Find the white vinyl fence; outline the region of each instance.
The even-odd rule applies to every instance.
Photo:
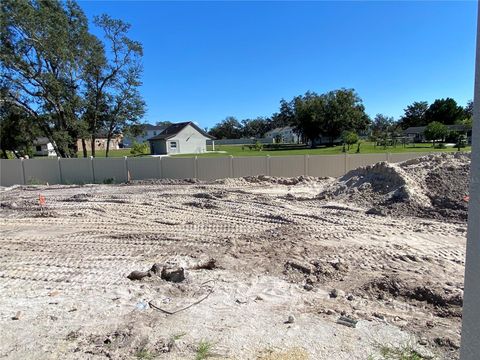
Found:
[[[282,156],[274,157],[231,157],[208,158],[196,157],[187,158],[167,157],[119,158],[74,158],[10,160],[0,160],[0,185],[4,186],[32,184],[76,184],[99,183],[120,183],[128,180],[157,179],[165,178],[172,179],[181,179],[194,178],[205,180],[260,175],[265,175],[282,177],[307,176],[323,177],[330,176],[334,177],[341,176],[353,169],[383,161],[398,162],[426,155],[425,153],[404,153],[394,154],[378,154]]]

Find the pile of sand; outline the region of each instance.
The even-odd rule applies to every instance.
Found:
[[[330,185],[318,195],[318,199],[348,201],[367,208],[369,213],[381,215],[412,216],[432,218],[447,218],[453,220],[466,221],[468,213],[468,203],[464,197],[468,194],[470,163],[470,154],[460,153],[450,154],[443,153],[429,155],[397,164],[383,162],[351,171]]]

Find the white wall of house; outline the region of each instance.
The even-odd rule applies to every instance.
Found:
[[[167,148],[169,154],[180,153],[201,153],[206,152],[206,141],[208,138],[200,133],[194,128],[190,124],[184,128],[175,136],[167,140]],[[172,146],[176,143],[176,148]]]
[[[35,155],[38,156],[53,156],[51,157],[57,156],[57,155],[52,144],[49,142],[45,144],[42,144],[34,145],[35,151]]]
[[[147,141],[148,139],[158,135],[162,132],[162,129],[158,130],[145,130],[145,132],[141,135],[134,137],[127,137],[123,138],[122,142],[125,148],[126,147],[130,147],[132,146],[134,142],[139,143],[143,143]]]

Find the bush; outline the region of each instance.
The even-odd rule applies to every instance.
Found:
[[[348,150],[350,150],[350,146],[357,143],[359,141],[359,137],[358,134],[352,131],[345,131],[342,135],[343,142],[348,145]]]
[[[131,154],[134,155],[138,155],[149,154],[150,152],[150,147],[148,143],[146,142],[142,143],[138,143],[134,142],[130,151]]]

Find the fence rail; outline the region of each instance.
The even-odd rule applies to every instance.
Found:
[[[274,157],[239,157],[205,158],[200,157],[184,158],[160,157],[138,158],[90,158],[26,159],[0,160],[0,185],[4,186],[32,184],[76,184],[99,183],[120,183],[128,180],[159,179],[163,178],[176,179],[196,178],[202,180],[212,180],[226,178],[260,175],[290,177],[303,175],[319,177],[330,176],[335,177],[343,175],[349,171],[358,167],[373,164],[381,161],[398,162],[426,155],[426,153],[385,153],[379,154],[282,156]]]

